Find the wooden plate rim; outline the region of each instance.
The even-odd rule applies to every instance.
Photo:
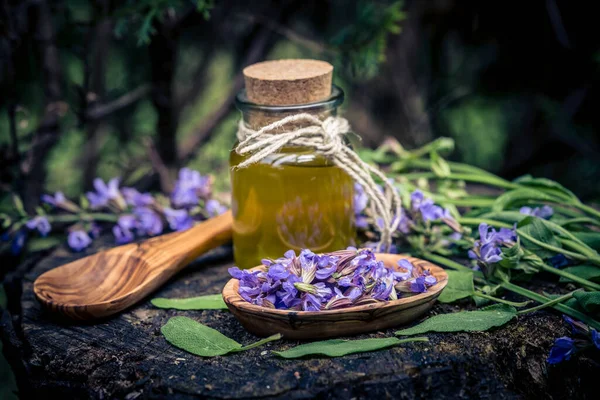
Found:
[[[382,256],[396,258],[396,260],[407,259],[417,266],[428,269],[438,280],[437,284],[429,288],[427,292],[396,300],[332,310],[310,311],[301,311],[274,309],[264,307],[249,303],[242,298],[238,293],[239,283],[238,279],[233,278],[229,280],[223,289],[222,294],[224,301],[227,305],[235,308],[240,311],[252,313],[263,313],[284,316],[294,315],[296,317],[303,317],[370,311],[377,309],[383,309],[392,308],[402,305],[413,303],[422,303],[438,296],[448,283],[448,275],[444,269],[426,260],[421,259],[409,256],[383,253],[376,253],[377,258]],[[259,266],[249,269],[249,271],[262,270],[265,266]]]

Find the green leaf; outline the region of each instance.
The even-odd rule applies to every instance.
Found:
[[[494,202],[492,206],[492,211],[499,212],[508,208],[512,205],[518,203],[523,203],[530,200],[545,201],[549,201],[556,200],[556,198],[538,190],[526,188],[521,188],[508,191],[498,197]]]
[[[27,215],[25,211],[23,203],[21,199],[18,195],[14,194],[13,195],[13,203],[16,210],[21,216],[25,216]]]
[[[273,335],[246,346],[244,346],[232,339],[211,328],[186,317],[172,317],[161,329],[161,331],[167,341],[177,347],[196,355],[206,357],[210,357],[228,354],[228,353],[248,350],[272,341],[281,339],[282,335],[278,334]]]
[[[210,295],[188,298],[175,298],[171,299],[167,298],[156,298],[151,300],[151,303],[158,308],[169,308],[181,310],[197,310],[220,309],[228,309],[223,299],[221,294],[213,294],[215,295]]]
[[[464,271],[455,271],[447,270],[448,278],[448,283],[438,298],[438,301],[445,303],[450,303],[460,299],[472,296],[474,294],[473,273]]]
[[[544,192],[551,195],[559,197],[567,201],[572,200],[579,202],[578,198],[575,194],[558,183],[549,179],[543,178],[534,178],[530,175],[525,175],[514,180],[514,182],[519,184],[525,186],[531,187]]]
[[[330,357],[337,357],[355,353],[374,351],[394,346],[403,343],[415,341],[428,341],[428,339],[423,337],[417,338],[412,338],[408,340],[404,339],[403,340],[393,337],[387,338],[374,338],[354,340],[348,340],[334,339],[303,344],[284,351],[272,351],[276,355],[287,359],[296,358],[312,355],[324,355]]]
[[[172,317],[160,330],[168,342],[177,347],[196,355],[208,357],[223,355],[242,348],[241,344],[230,338],[211,328],[186,317]]]
[[[600,309],[600,292],[582,292],[576,291],[578,292],[573,293],[573,297],[577,300],[580,306],[587,311],[593,313],[597,313]]]
[[[596,266],[586,265],[577,265],[579,266],[568,267],[563,269],[563,271],[576,275],[579,277],[592,281],[600,281],[600,268]],[[561,276],[559,281],[563,283],[568,282],[573,282],[568,278]]]
[[[524,233],[543,243],[551,245],[558,248],[562,247],[561,243],[555,236],[553,232],[537,217],[529,216],[521,221],[517,226],[519,233]],[[547,258],[556,254],[556,253],[541,247],[522,237],[520,238],[524,246],[529,250],[535,253],[542,258]]]
[[[413,327],[397,331],[395,335],[411,335],[420,334],[428,332],[456,332],[485,331],[495,327],[502,326],[511,320],[516,316],[517,312],[514,307],[503,304],[496,304],[476,311],[463,311],[455,313],[436,315]]]
[[[600,251],[600,233],[596,232],[572,232],[575,237],[582,241],[587,245],[597,251]]]

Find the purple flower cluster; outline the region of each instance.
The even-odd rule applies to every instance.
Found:
[[[565,336],[556,339],[548,357],[547,362],[550,364],[556,364],[570,359],[572,355],[581,350],[587,348],[595,347],[596,349],[600,349],[600,334],[594,329],[587,326],[581,322],[572,319],[565,315],[563,317],[567,323],[571,326],[572,334],[575,338],[575,339]]]
[[[396,299],[404,294],[423,293],[438,281],[426,270],[421,270],[405,259],[399,261],[397,270],[385,266],[383,262],[377,260],[371,248],[358,250],[350,247],[348,249],[320,255],[306,249],[302,250],[297,257],[293,249],[285,253],[284,257],[273,260],[263,259],[264,271],[245,271],[236,267],[228,269],[231,276],[239,280],[239,295],[250,303],[270,308],[309,311],[316,311],[334,309]]]
[[[547,205],[542,206],[544,207],[537,207],[533,208],[529,207],[526,206],[521,208],[519,211],[521,214],[533,216],[538,217],[544,219],[550,219],[552,216],[554,212],[553,208]]]
[[[28,231],[36,231],[42,236],[48,235],[52,230],[52,224],[57,222],[68,227],[67,244],[75,251],[81,251],[90,246],[94,238],[99,235],[101,227],[93,221],[107,221],[116,219],[116,223],[111,228],[117,244],[130,243],[138,237],[161,235],[166,229],[180,231],[192,227],[195,222],[221,214],[228,209],[212,197],[211,178],[191,169],[182,168],[169,199],[154,196],[149,193],[142,193],[132,187],[120,187],[120,178],[114,178],[106,182],[97,177],[93,182],[94,190],[86,193],[87,205],[80,206],[66,198],[62,192],[57,192],[53,195],[44,194],[41,201],[51,207],[55,215],[47,214],[43,209],[35,216],[19,224],[15,224],[2,236],[2,240],[12,240],[12,252],[18,254],[26,243]]]
[[[479,225],[479,240],[475,241],[473,249],[468,251],[469,259],[477,260],[478,264],[488,265],[496,263],[503,260],[501,246],[510,246],[517,242],[517,237],[516,228],[511,229],[505,228],[500,228],[499,232],[487,224],[483,223]]]
[[[398,230],[404,234],[409,234],[417,225],[425,223],[426,224],[435,221],[442,221],[454,229],[459,230],[458,224],[451,215],[449,210],[435,204],[433,200],[424,196],[423,192],[419,190],[415,190],[410,197],[410,204],[405,205],[399,218]],[[365,229],[369,228],[369,219],[366,215],[367,209],[368,198],[363,188],[360,184],[355,183],[354,197],[353,201],[355,216],[355,224],[358,228]],[[374,223],[379,223],[376,217]]]

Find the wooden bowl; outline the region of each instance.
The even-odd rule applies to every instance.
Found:
[[[222,293],[225,302],[232,313],[248,331],[258,336],[267,336],[278,333],[289,339],[303,339],[326,338],[354,335],[367,332],[380,330],[408,323],[420,317],[432,307],[436,299],[447,284],[448,277],[444,269],[424,260],[407,256],[381,253],[376,255],[378,260],[382,261],[389,267],[397,268],[397,261],[401,259],[407,259],[419,268],[429,269],[431,273],[439,281],[426,292],[397,300],[333,310],[313,311],[292,311],[273,309],[251,304],[244,300],[238,293],[239,283],[238,279],[231,279],[225,286]],[[265,267],[254,267],[252,271]]]

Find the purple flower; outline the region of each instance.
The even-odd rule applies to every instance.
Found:
[[[409,279],[413,277],[413,273],[414,267],[412,263],[405,259],[402,259],[397,262],[397,265],[401,268],[405,270],[404,272],[399,271],[395,271],[394,274],[396,278],[396,280],[401,281],[403,281]]]
[[[41,235],[45,237],[51,230],[51,226],[47,218],[43,216],[37,216],[32,219],[26,223],[27,228],[31,230],[36,229],[40,234]]]
[[[549,205],[544,205],[544,206],[540,208],[540,207],[533,208],[529,207],[526,206],[521,208],[519,212],[522,214],[529,215],[545,219],[547,219],[551,218],[554,212],[552,208],[553,207],[547,206]]]
[[[121,226],[121,225],[118,224],[113,226],[112,231],[115,238],[117,244],[124,244],[132,242],[134,240],[134,236],[132,232],[128,229]]]
[[[495,234],[495,239],[496,243],[505,243],[509,244],[511,243],[515,243],[517,239],[516,226],[515,227],[511,229],[507,228],[500,228],[500,230],[496,233]]]
[[[591,338],[592,342],[598,350],[599,348],[600,350],[600,335],[599,335],[597,330],[592,328],[591,331]]]
[[[497,247],[494,243],[488,243],[480,248],[480,260],[487,264],[497,263],[502,260],[502,253],[501,249]]]
[[[320,299],[316,296],[310,293],[304,293],[302,296],[301,305],[302,303],[302,309],[305,311],[319,311],[321,308],[321,303]]]
[[[494,241],[496,232],[493,228],[489,227],[489,225],[485,223],[481,223],[478,228],[480,238],[479,242],[483,245]]]
[[[564,360],[569,360],[576,349],[574,340],[568,337],[561,337],[556,339],[548,357],[547,362],[550,364],[556,364],[561,362]]]
[[[208,215],[211,216],[216,216],[221,214],[227,211],[227,207],[224,206],[220,204],[217,200],[212,199],[207,201],[205,205],[205,209]]]
[[[16,232],[11,244],[11,253],[14,255],[19,255],[26,242],[27,237],[26,233],[22,230],[20,230]]]
[[[412,211],[419,211],[419,210],[424,199],[424,195],[423,195],[422,191],[417,189],[417,190],[413,191],[413,192],[410,197],[411,201],[411,207]]]
[[[166,207],[163,208],[163,212],[168,222],[171,229],[177,231],[187,230],[193,226],[193,221],[186,210],[181,209],[177,210]]]
[[[110,200],[123,200],[120,193],[119,188],[120,178],[115,178],[111,179],[107,185],[101,178],[96,178],[93,183],[96,192],[88,192],[86,195],[89,201],[92,208],[99,208],[107,205]]]
[[[290,272],[286,269],[284,265],[278,263],[270,266],[267,273],[268,277],[275,280],[282,280],[287,278],[290,274]]]
[[[192,170],[188,168],[182,168],[179,172],[178,179],[175,184],[174,190],[171,195],[171,202],[176,207],[190,207],[198,205],[199,198],[207,198],[210,194],[210,178],[207,176],[203,176],[197,171]]]
[[[416,293],[423,293],[427,291],[427,287],[425,281],[425,277],[421,276],[420,276],[415,279],[415,280],[411,282],[410,287],[411,292]]]
[[[157,213],[150,209],[146,207],[139,207],[134,210],[134,212],[138,222],[136,224],[139,234],[153,236],[161,234],[163,230],[163,223],[160,217]]]
[[[140,193],[137,189],[129,187],[124,187],[120,190],[127,204],[135,207],[139,207],[148,206],[154,203],[154,199],[151,194],[147,193]]]
[[[86,232],[82,230],[76,230],[70,232],[68,236],[67,242],[71,249],[77,252],[81,251],[86,248],[91,244],[92,240]]]
[[[59,191],[60,192],[56,192],[53,196],[46,194],[42,195],[41,199],[46,203],[56,207],[58,207],[67,201],[66,198],[63,193]]]
[[[558,253],[549,259],[549,263],[555,268],[560,268],[569,265],[570,262],[564,254],[560,253]]]

